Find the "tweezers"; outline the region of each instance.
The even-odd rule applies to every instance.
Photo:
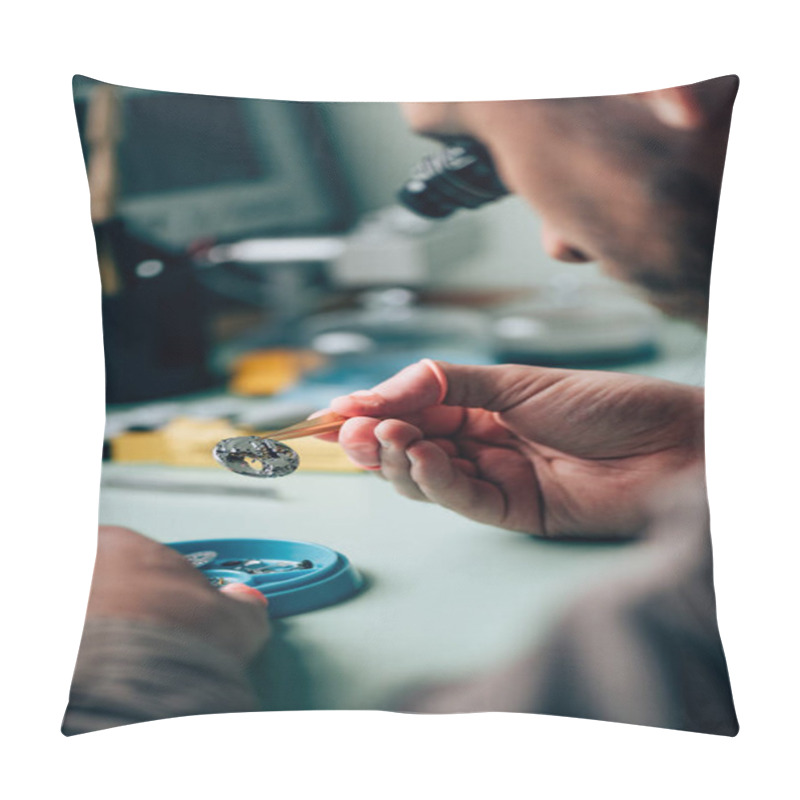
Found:
[[[256,434],[258,437],[278,441],[317,435],[338,431],[347,418],[334,412],[330,412],[320,416],[297,423],[278,430],[270,431]]]

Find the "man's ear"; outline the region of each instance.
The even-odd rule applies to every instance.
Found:
[[[707,120],[705,111],[693,86],[681,86],[660,90],[641,93],[636,96],[662,124],[672,128],[684,130],[694,130],[704,125]]]

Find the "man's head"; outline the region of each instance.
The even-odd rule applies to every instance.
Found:
[[[707,313],[708,289],[719,194],[732,107],[739,83],[735,75],[688,86],[638,94],[576,99],[407,104],[404,108],[413,130],[440,140],[474,138],[487,149],[503,182],[513,192],[525,198],[540,214],[543,224],[543,245],[550,256],[568,262],[597,261],[609,274],[642,287],[652,302],[672,314],[704,321]]]

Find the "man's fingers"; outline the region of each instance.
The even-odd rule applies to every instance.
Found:
[[[240,583],[232,583],[224,586],[219,589],[220,593],[224,594],[232,599],[251,604],[264,608],[268,605],[268,600],[259,590],[252,586]]]
[[[348,457],[358,466],[369,469],[376,469],[380,464],[380,445],[374,433],[376,427],[380,424],[380,420],[366,417],[356,417],[346,421],[338,432],[338,440]]]
[[[432,437],[427,437],[429,441],[436,445],[452,458],[456,458],[460,453],[456,444],[452,439]]]
[[[391,482],[398,493],[411,499],[428,500],[428,495],[417,484],[411,473],[411,463],[407,454],[409,448],[416,446],[423,438],[422,430],[413,425],[398,419],[378,420],[360,417],[347,421],[341,431],[340,442],[349,457],[361,466],[372,469],[379,469],[382,477]],[[439,454],[461,475],[472,478],[477,475],[478,469],[470,459],[461,457],[454,442],[443,438],[426,440],[430,451]]]
[[[468,473],[474,471],[474,465],[470,464],[465,471],[458,462],[451,459],[439,448],[423,439],[409,447],[405,454],[410,462],[410,478],[427,499],[472,519],[481,522],[500,524],[505,515],[505,499],[497,487],[485,481],[477,479]]]
[[[396,491],[403,496],[417,500],[426,500],[425,495],[416,485],[410,475],[410,463],[406,454],[407,447],[423,438],[420,430],[414,426],[398,420],[384,420],[375,427],[375,436],[380,445],[380,461],[381,475],[392,483]]]
[[[246,584],[232,583],[215,590],[218,594],[218,601],[227,605],[228,613],[221,624],[225,626],[226,634],[233,637],[234,647],[238,649],[245,658],[250,658],[269,640],[271,632],[267,611],[268,600],[257,588]]]
[[[461,458],[452,458],[451,463],[454,468],[458,469],[466,475],[466,476],[474,478],[478,475],[478,468],[472,461]]]

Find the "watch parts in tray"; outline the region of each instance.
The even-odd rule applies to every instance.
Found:
[[[218,555],[216,551],[199,551],[183,555],[184,557],[189,563],[198,568],[202,568],[215,560]]]
[[[235,473],[255,477],[268,478],[283,477],[295,471],[299,465],[299,457],[293,449],[280,442],[256,436],[242,436],[222,440],[214,447],[213,455],[217,462]]]
[[[240,572],[250,575],[262,575],[274,573],[285,573],[297,570],[307,570],[313,568],[314,564],[311,560],[292,561],[272,559],[236,559],[220,560],[216,551],[200,551],[184,554],[184,558],[191,564],[199,569],[210,568],[207,576],[212,585],[221,586],[234,581],[227,577],[216,575],[220,570]]]
[[[309,560],[305,559],[299,562],[285,561],[281,561],[269,559],[251,559],[247,560],[234,560],[221,562],[220,566],[224,568],[240,570],[249,574],[263,574],[277,572],[286,572],[301,569],[309,569],[313,567],[313,563]]]

